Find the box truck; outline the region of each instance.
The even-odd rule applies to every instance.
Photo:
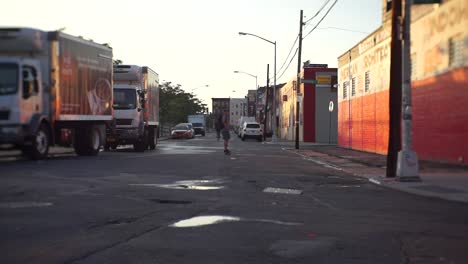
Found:
[[[0,144],[6,144],[19,148],[28,156],[34,159],[46,158],[51,144],[61,144],[60,136],[64,129],[72,132],[73,138],[73,145],[77,154],[82,155],[96,155],[105,141],[106,126],[112,122],[112,49],[106,45],[102,45],[79,37],[74,37],[59,31],[47,32],[30,28],[0,28]]]
[[[114,101],[113,105],[115,122],[116,125],[115,130],[108,129],[107,142],[106,149],[116,149],[118,145],[133,144],[135,150],[141,152],[148,148],[152,150],[156,148],[159,128],[159,77],[157,73],[148,67],[144,66],[130,65],[116,65],[114,68],[114,84],[113,89]]]
[[[188,115],[188,122],[191,123],[192,123],[195,135],[199,134],[200,135],[205,136],[206,132],[205,129],[206,125],[205,116],[202,114],[198,114],[200,115]]]

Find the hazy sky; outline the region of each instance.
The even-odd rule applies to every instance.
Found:
[[[81,0],[77,1],[61,0],[5,0],[2,4],[2,14],[0,18],[0,26],[24,26],[48,30],[54,30],[65,27],[65,32],[76,36],[80,35],[100,43],[108,43],[113,47],[114,59],[120,59],[126,64],[146,65],[158,72],[161,79],[179,84],[188,92],[192,91],[211,107],[211,97],[243,97],[249,89],[255,89],[255,78],[242,74],[234,74],[235,70],[243,71],[258,76],[258,85],[266,85],[266,65],[270,63],[270,73],[273,77],[274,45],[254,37],[237,35],[239,31],[255,34],[277,43],[277,65],[278,71],[284,62],[299,31],[299,21],[300,9],[304,10],[305,20],[312,17],[327,0],[239,0],[235,1],[215,0],[153,0],[135,1]],[[331,67],[337,67],[337,57],[364,38],[366,34],[326,28],[335,27],[355,30],[371,33],[381,24],[381,0],[339,0],[335,6],[317,29],[304,40],[302,61],[309,60],[313,63],[326,63]],[[286,72],[277,82],[285,82],[294,77],[297,70],[297,58],[295,58]],[[335,0],[331,0],[323,11],[305,27],[304,33],[307,34]]]

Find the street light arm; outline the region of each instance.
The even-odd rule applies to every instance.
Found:
[[[276,42],[274,42],[259,36],[254,34],[242,32],[239,32],[239,35],[248,35],[256,37],[261,39],[274,45],[276,45]]]
[[[234,71],[234,73],[241,73],[246,74],[252,77],[257,78],[257,76],[246,72],[240,71]]]

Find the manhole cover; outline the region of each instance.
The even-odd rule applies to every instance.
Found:
[[[264,189],[263,192],[270,193],[288,194],[295,195],[300,195],[304,191],[296,189],[278,188],[268,187]]]

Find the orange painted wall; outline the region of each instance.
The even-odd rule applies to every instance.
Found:
[[[388,90],[354,98],[351,102],[351,108],[348,101],[343,101],[339,103],[338,130],[338,144],[341,146],[354,149],[385,154],[387,153],[389,120],[389,104]]]

